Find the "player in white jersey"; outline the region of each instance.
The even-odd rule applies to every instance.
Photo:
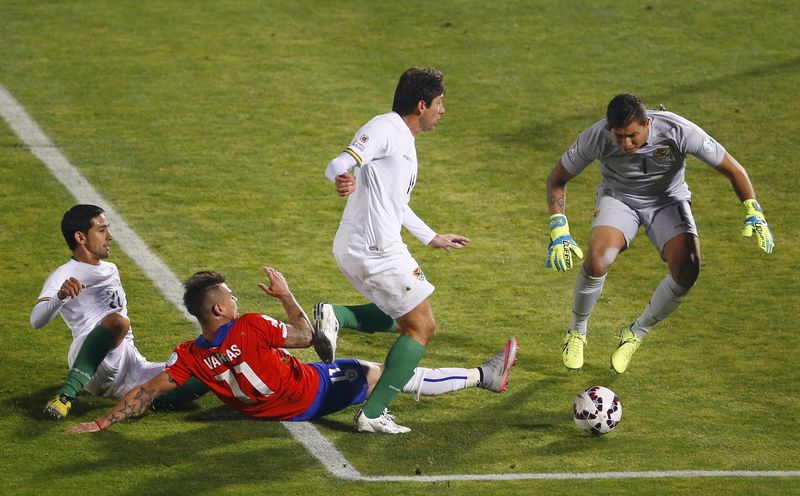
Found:
[[[573,317],[564,341],[562,360],[567,369],[578,370],[582,368],[589,316],[602,291],[606,274],[620,253],[625,250],[641,226],[668,266],[669,272],[656,289],[645,309],[629,328],[621,332],[619,344],[611,357],[611,366],[619,374],[626,370],[633,355],[650,329],[676,309],[694,284],[699,274],[700,254],[698,235],[690,205],[691,193],[685,181],[685,157],[693,155],[727,177],[745,210],[744,236],[749,237],[755,232],[760,248],[768,254],[774,249],[774,239],[755,196],[753,188],[745,169],[718,143],[697,125],[675,114],[664,111],[647,111],[636,95],[622,94],[612,99],[608,106],[607,117],[582,132],[557,163],[547,179],[547,194],[550,217],[550,244],[545,265],[557,271],[564,271],[575,266],[574,255],[583,259],[583,253],[570,235],[565,210],[566,184],[596,159],[600,162],[601,175],[587,257],[576,280],[572,309]]]
[[[366,432],[403,433],[410,429],[394,423],[387,407],[411,377],[436,329],[429,298],[435,288],[425,277],[400,236],[403,226],[425,245],[446,250],[462,248],[470,243],[468,237],[452,234],[437,234],[413,212],[408,202],[417,180],[418,168],[415,139],[419,132],[433,130],[445,111],[443,103],[444,87],[441,72],[431,68],[411,68],[401,76],[395,92],[392,112],[374,117],[357,132],[347,149],[327,165],[325,176],[336,184],[338,194],[348,199],[333,245],[334,256],[340,269],[354,287],[373,303],[356,307],[346,307],[318,302],[314,312],[314,324],[317,334],[330,334],[333,347],[339,325],[369,332],[399,329],[400,335],[387,355],[384,372],[370,397],[355,417],[355,429]],[[353,318],[351,323],[344,322],[346,314]],[[366,321],[353,315],[354,308]]]
[[[106,261],[113,238],[102,208],[92,205],[76,205],[64,214],[61,225],[62,233],[72,253],[72,258],[53,272],[47,279],[29,318],[33,328],[40,329],[60,314],[74,336],[66,361],[71,369],[56,396],[45,405],[45,413],[57,419],[65,418],[78,392],[83,388],[91,394],[119,398],[136,386],[147,381],[162,371],[165,364],[147,361],[135,347],[127,312],[127,302],[117,267],[112,263]]]

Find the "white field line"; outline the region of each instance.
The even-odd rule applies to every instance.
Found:
[[[116,211],[67,159],[50,140],[17,101],[4,87],[0,84],[0,114],[25,146],[48,168],[54,177],[62,183],[78,202],[98,205],[105,209],[116,242],[125,253],[140,267],[143,272],[188,321],[198,326],[196,319],[188,313],[182,303],[183,289],[181,282],[164,262],[152,252],[143,240],[133,231]],[[283,424],[292,435],[336,477],[350,479],[361,477],[338,450],[318,431],[314,425],[306,422],[293,424],[284,422]]]
[[[186,319],[196,325],[196,321],[185,309],[182,303],[183,288],[177,277],[127,224],[122,218],[55,146],[12,95],[0,84],[0,114],[25,146],[41,161],[75,198],[78,202],[95,204],[104,208],[116,241],[124,252],[140,267],[143,272]],[[657,471],[635,472],[569,473],[472,474],[425,476],[366,476],[357,471],[341,452],[309,422],[282,422],[283,426],[335,477],[346,480],[369,482],[429,482],[452,481],[496,481],[538,479],[545,480],[655,478],[738,477],[800,477],[800,471]]]
[[[4,87],[0,84],[0,112],[13,131],[38,159],[45,164],[55,178],[60,181],[79,203],[95,204],[105,209],[115,240],[153,282],[166,298],[173,303],[187,320],[196,324],[196,321],[181,304],[183,291],[181,283],[170,269],[152,252],[141,238],[133,231],[116,211],[67,159],[50,140],[22,107]]]
[[[635,479],[650,478],[654,479],[671,478],[731,478],[754,477],[758,478],[771,477],[800,477],[800,471],[642,471],[640,472],[608,472],[586,473],[530,473],[508,474],[457,474],[453,475],[419,476],[362,476],[355,480],[369,482],[433,482],[456,481],[507,481],[530,480],[579,480],[612,479]]]

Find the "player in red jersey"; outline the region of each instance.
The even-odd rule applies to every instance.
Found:
[[[227,405],[249,416],[266,419],[299,421],[313,419],[364,402],[383,372],[383,365],[356,359],[340,359],[329,363],[302,363],[283,348],[308,348],[314,341],[313,326],[293,296],[283,275],[271,267],[262,267],[270,285],[259,283],[261,291],[280,300],[287,314],[285,323],[262,314],[250,313],[239,316],[236,298],[219,272],[198,272],[185,282],[184,302],[188,310],[201,323],[201,334],[197,339],[180,344],[165,365],[165,371],[146,383],[130,391],[110,412],[96,420],[75,425],[66,431],[73,433],[100,431],[126,418],[138,416],[146,411],[155,397],[180,386],[193,376],[205,383]],[[444,368],[430,369],[418,367],[403,391],[415,395],[437,395],[469,387],[480,387],[500,393],[506,388],[509,372],[516,359],[517,342],[512,336],[503,350],[476,368]]]

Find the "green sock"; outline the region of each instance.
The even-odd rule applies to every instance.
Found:
[[[363,406],[364,414],[369,418],[377,418],[389,404],[400,392],[413,375],[414,371],[424,354],[426,348],[418,342],[405,334],[401,334],[388,353],[384,365],[384,370],[370,397]]]
[[[156,397],[152,404],[152,408],[157,411],[169,411],[177,409],[198,398],[210,390],[208,386],[195,377],[190,377],[184,384],[184,385],[166,393]]]
[[[74,399],[78,392],[84,388],[94,374],[97,368],[109,351],[113,349],[116,339],[110,330],[99,324],[86,337],[70,370],[62,386],[57,393]]]
[[[334,313],[341,327],[352,329],[362,332],[372,333],[377,332],[394,332],[397,328],[397,324],[393,319],[382,311],[373,303],[349,306],[339,305],[332,305]]]

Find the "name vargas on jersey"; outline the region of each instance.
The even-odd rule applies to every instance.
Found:
[[[208,357],[204,358],[203,361],[211,370],[225,363],[230,363],[232,360],[241,355],[241,351],[235,343],[228,349],[224,350],[224,352],[220,352],[214,353]]]

